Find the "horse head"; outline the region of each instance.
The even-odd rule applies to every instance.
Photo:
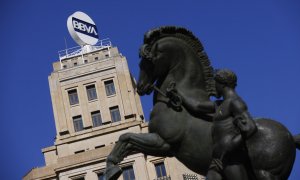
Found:
[[[152,92],[152,87],[154,83],[160,81],[165,78],[171,69],[179,63],[179,59],[182,59],[182,49],[176,46],[176,39],[169,37],[158,37],[154,38],[152,34],[159,30],[152,30],[145,35],[144,43],[140,49],[140,56],[141,60],[139,64],[140,70],[138,85],[138,92],[140,95],[149,94]]]
[[[151,30],[146,33],[144,37],[144,43],[140,49],[140,64],[139,62],[140,72],[137,87],[137,92],[141,95],[149,94],[152,92],[154,83],[159,87],[166,81],[164,80],[180,82],[184,86],[191,89],[202,89],[209,95],[214,95],[215,90],[213,76],[213,69],[200,41],[189,31],[184,28],[168,26]]]

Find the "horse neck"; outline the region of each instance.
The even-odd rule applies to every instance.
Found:
[[[199,99],[204,100],[208,100],[209,98],[208,94],[206,92],[205,85],[206,85],[204,80],[201,62],[200,61],[195,55],[187,54],[185,59],[180,61],[171,68],[165,78],[164,78],[159,81],[158,82],[158,86],[159,86],[161,90],[165,92],[171,82],[175,82],[176,84],[176,89],[182,93],[184,93],[190,97]]]

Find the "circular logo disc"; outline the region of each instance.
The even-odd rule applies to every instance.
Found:
[[[80,46],[89,45],[95,45],[98,41],[99,37],[98,35],[98,31],[96,25],[92,19],[86,14],[82,12],[78,11],[68,17],[67,24],[68,30],[70,34],[77,44],[82,45]]]

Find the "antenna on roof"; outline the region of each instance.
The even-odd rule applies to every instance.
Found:
[[[65,36],[64,38],[66,51],[66,55],[67,53],[67,48],[68,50],[67,46],[67,42]]]

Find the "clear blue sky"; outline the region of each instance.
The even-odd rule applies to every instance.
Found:
[[[138,72],[138,49],[142,42],[144,32],[151,28],[163,25],[172,25],[183,26],[194,32],[201,40],[215,68],[230,68],[238,74],[238,91],[248,104],[250,111],[254,116],[274,118],[284,124],[294,134],[300,133],[300,95],[300,1],[294,0],[286,0],[226,1],[185,0],[187,1],[163,0],[98,1],[34,0],[20,1],[12,0],[1,0],[0,5],[0,54],[1,64],[0,68],[1,90],[0,96],[1,122],[0,140],[1,144],[0,153],[0,162],[1,168],[0,179],[11,180],[18,180],[33,167],[43,166],[44,162],[41,148],[53,145],[56,132],[53,117],[48,81],[47,77],[52,72],[52,63],[58,60],[57,51],[65,48],[64,37],[66,37],[69,47],[76,46],[67,31],[66,22],[68,16],[78,10],[85,12],[91,16],[97,24],[101,38],[109,37],[114,45],[126,56],[133,75],[137,78]],[[290,180],[300,180],[300,151],[298,155]],[[143,97],[142,102],[147,119],[152,106],[151,97]]]

